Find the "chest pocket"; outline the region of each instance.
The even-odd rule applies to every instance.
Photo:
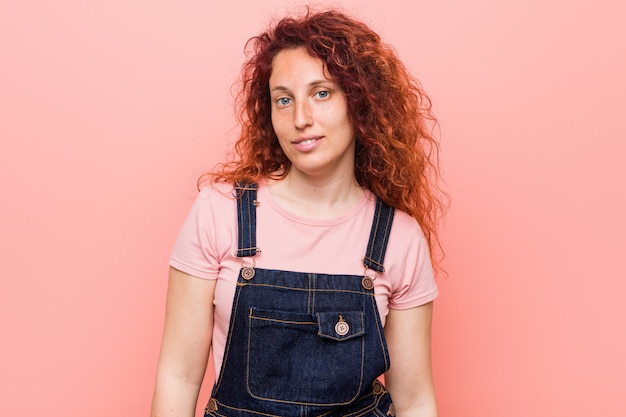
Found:
[[[365,336],[365,316],[363,311],[320,312],[315,315],[251,308],[248,320],[248,349],[246,369],[247,387],[250,395],[257,398],[298,404],[321,405],[338,405],[350,403],[359,395],[363,382]]]

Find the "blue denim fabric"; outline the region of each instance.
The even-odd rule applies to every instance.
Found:
[[[364,276],[306,273],[243,267],[239,275],[221,371],[204,416],[328,416],[385,416],[394,414],[389,394],[376,379],[389,368],[389,357],[372,287],[363,283]],[[255,242],[256,224],[255,210],[256,186],[249,184],[238,188],[239,249],[238,256],[254,256],[257,250]],[[364,264],[372,269],[381,271],[394,210],[378,202]]]

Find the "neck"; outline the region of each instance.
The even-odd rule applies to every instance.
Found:
[[[315,218],[335,218],[348,211],[358,203],[363,195],[363,190],[358,184],[353,174],[323,179],[300,175],[298,171],[292,170],[282,180],[268,181],[268,186],[274,199],[287,210],[304,217]]]

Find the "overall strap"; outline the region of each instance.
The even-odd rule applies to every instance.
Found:
[[[251,257],[257,255],[256,238],[256,204],[257,184],[239,183],[235,183],[235,196],[237,200],[238,234],[238,248],[236,254],[237,257]]]
[[[395,209],[385,204],[377,197],[376,207],[366,254],[363,260],[363,264],[368,268],[380,272],[384,272],[384,259],[394,215]]]

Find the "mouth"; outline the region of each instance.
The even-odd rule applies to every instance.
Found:
[[[302,136],[291,142],[295,149],[301,152],[310,152],[318,148],[320,143],[324,136],[311,136]]]
[[[300,145],[304,145],[304,146],[312,144],[316,141],[322,138],[322,136],[311,136],[307,137],[301,137],[291,142],[294,144]]]

